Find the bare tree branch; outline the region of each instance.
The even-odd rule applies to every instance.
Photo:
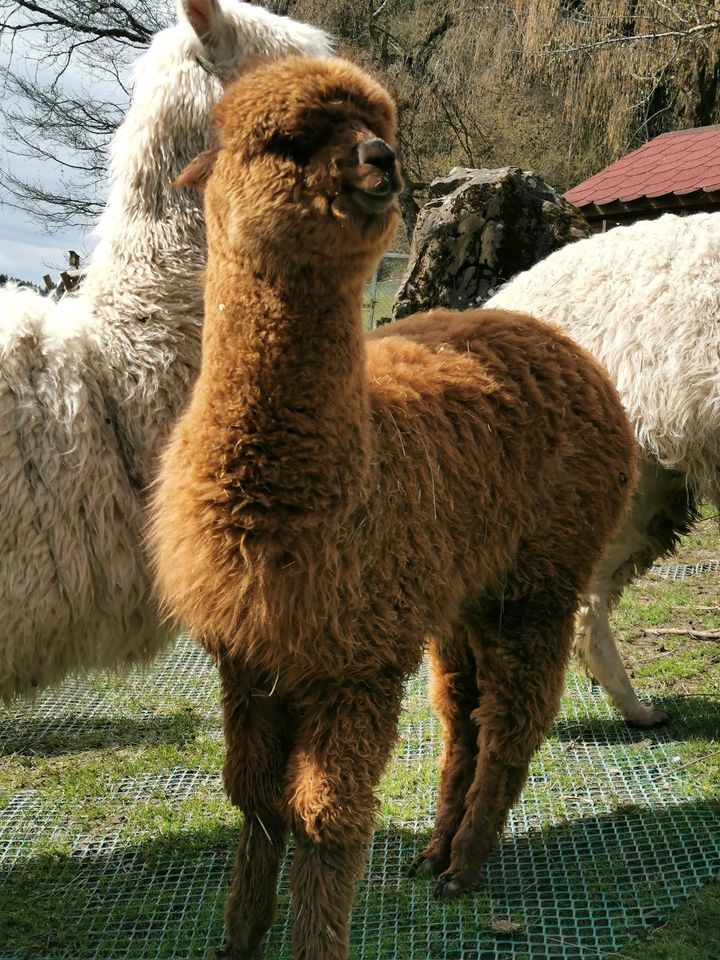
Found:
[[[720,21],[698,25],[686,30],[675,30],[645,34],[616,37],[609,37],[576,46],[539,51],[533,55],[539,57],[546,57],[573,54],[610,46],[635,44],[650,41],[665,39],[688,39],[693,36],[720,30]]]
[[[3,206],[28,213],[41,224],[46,232],[51,233],[70,225],[84,227],[94,224],[102,211],[104,203],[79,197],[67,189],[60,193],[47,190],[38,184],[27,183],[3,171],[0,175],[0,186],[6,187],[12,198],[3,200]],[[21,199],[12,199],[13,195]]]
[[[0,171],[0,201],[6,207],[23,209],[51,230],[69,223],[87,225],[100,213],[110,144],[129,102],[128,66],[157,30],[165,26],[168,0],[75,0],[70,7],[64,0],[0,0],[0,42],[6,55],[0,70],[0,84],[5,95],[0,108],[0,131],[7,145],[5,170]],[[37,183],[22,173],[14,157],[30,158],[46,172]]]
[[[141,46],[147,45],[157,25],[151,20],[149,24],[143,24],[128,7],[116,2],[93,3],[81,3],[76,6],[78,13],[89,14],[87,22],[81,17],[71,18],[58,9],[43,5],[32,0],[4,0],[0,7],[12,10],[13,5],[17,10],[40,14],[46,19],[42,21],[30,21],[35,25],[63,27],[75,33],[118,40],[122,39]],[[15,25],[6,19],[1,26],[3,30],[13,31],[27,28],[22,25]],[[116,19],[113,23],[113,13],[120,16],[126,25]]]

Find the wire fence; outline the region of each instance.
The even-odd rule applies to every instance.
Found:
[[[387,253],[382,258],[374,274],[365,286],[363,302],[363,311],[366,329],[371,330],[388,322],[392,319],[392,305],[407,265],[408,254],[402,253]]]
[[[651,568],[650,574],[659,577],[676,580],[681,580],[689,577],[698,576],[704,574],[717,572],[720,568],[720,561],[713,559],[689,565],[685,564],[681,565],[660,566],[656,565]]]

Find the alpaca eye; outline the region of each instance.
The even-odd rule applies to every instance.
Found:
[[[319,144],[306,138],[290,137],[275,133],[271,138],[266,147],[266,152],[290,160],[299,165],[306,164],[319,147]]]

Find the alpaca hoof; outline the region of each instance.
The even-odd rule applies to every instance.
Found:
[[[441,900],[448,900],[457,898],[472,889],[472,885],[463,882],[451,873],[447,872],[440,876],[434,891],[435,898]]]
[[[625,717],[627,723],[631,726],[643,728],[647,728],[657,726],[666,723],[671,719],[671,715],[665,711],[658,708],[647,706],[641,706],[639,710],[635,710],[630,714]]]
[[[443,845],[433,843],[416,855],[408,869],[408,876],[415,877],[433,878],[438,876],[449,867],[450,861],[449,849],[443,854]]]
[[[413,860],[408,869],[408,876],[413,877],[421,877],[430,878],[436,876],[437,872],[434,868],[431,860],[420,854]]]

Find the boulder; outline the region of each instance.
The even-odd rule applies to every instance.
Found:
[[[504,283],[568,242],[590,235],[591,230],[581,213],[536,175],[516,168],[481,170],[457,167],[447,177],[434,180],[429,187],[430,199],[420,210],[412,242],[409,262],[395,299],[393,311],[394,319],[436,307],[462,309],[481,305]]]

